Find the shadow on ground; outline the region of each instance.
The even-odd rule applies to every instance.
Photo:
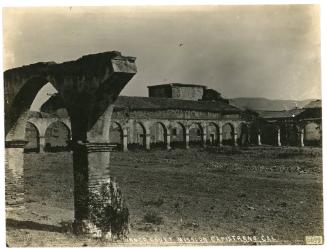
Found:
[[[24,221],[12,219],[8,218],[7,220],[6,218],[6,225],[7,229],[11,228],[18,229],[27,229],[41,231],[56,232],[61,233],[65,233],[69,231],[69,229],[70,223],[62,222],[60,226],[51,225],[38,223],[33,221]]]

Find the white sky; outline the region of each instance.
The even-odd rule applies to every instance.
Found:
[[[321,98],[320,73],[320,58],[319,5],[286,5],[264,6],[257,6],[165,7],[106,7],[27,8],[5,9],[3,13],[4,23],[4,65],[5,69],[42,61],[53,61],[60,62],[76,59],[86,54],[115,50],[121,51],[124,55],[135,56],[138,69],[137,75],[130,81],[121,94],[126,95],[147,96],[147,85],[172,82],[204,84],[221,92],[224,97],[264,97],[274,99],[295,99]]]

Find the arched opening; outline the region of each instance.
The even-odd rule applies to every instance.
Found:
[[[48,152],[52,152],[67,151],[69,148],[70,134],[70,130],[64,123],[60,121],[56,121],[48,126],[45,133],[45,151]]]
[[[222,144],[225,145],[234,145],[234,128],[232,124],[228,123],[227,123],[222,126]]]
[[[213,123],[209,123],[207,127],[207,145],[210,145],[215,146],[219,144],[219,126],[217,124]]]
[[[282,123],[281,125],[280,123],[280,137],[281,145],[287,146],[285,145],[290,145],[290,138],[292,126],[286,123]]]
[[[118,150],[122,150],[123,148],[123,132],[122,128],[120,124],[116,122],[111,122],[109,133],[109,142],[116,145]]]
[[[9,183],[5,191],[9,194],[23,194],[22,203],[18,203],[18,197],[14,197],[15,204],[24,204],[25,208],[27,212],[35,211],[35,209],[43,209],[43,214],[53,214],[60,209],[68,209],[68,218],[62,221],[70,221],[74,218],[73,211],[74,207],[73,187],[74,183],[73,171],[72,160],[72,155],[68,152],[60,154],[23,153],[21,147],[10,147],[6,150],[6,154],[9,166],[15,166],[20,173],[6,173],[6,179]],[[42,138],[34,125],[28,121],[31,111],[35,112],[39,112],[39,117],[44,116],[40,112],[40,106],[51,97],[52,92],[57,92],[53,85],[42,78],[35,78],[25,83],[12,101],[10,106],[7,106],[6,113],[9,117],[6,120],[6,141],[15,140],[26,140],[25,151],[32,149],[40,150],[40,139]],[[10,185],[14,182],[15,186],[12,190]],[[42,215],[36,212],[38,220]],[[12,203],[6,199],[6,204],[11,205]],[[52,90],[48,91],[49,87]]]
[[[248,127],[245,123],[241,123],[238,128],[238,132],[237,134],[238,136],[237,141],[240,146],[245,146],[249,145],[249,132]]]
[[[164,148],[167,143],[167,130],[164,124],[160,122],[155,122],[150,128],[151,143],[151,147],[159,147]]]
[[[269,123],[262,126],[261,134],[262,144],[270,145],[274,145],[274,146],[278,144],[278,128],[274,125]]]
[[[134,126],[134,139],[131,145],[129,145],[129,148],[135,148],[133,147],[145,149],[146,147],[146,131],[145,126],[140,122],[136,122]]]
[[[259,132],[259,128],[256,124],[252,123],[249,128],[249,143],[254,145],[258,145],[259,141],[258,138]]]
[[[199,123],[194,123],[190,126],[189,133],[189,145],[192,146],[199,146],[203,144],[203,129]]]
[[[25,135],[25,139],[27,142],[24,148],[24,152],[26,153],[35,152],[39,152],[40,146],[40,139],[39,132],[36,126],[30,122],[27,122],[26,124]]]
[[[39,111],[38,107],[43,103],[48,100],[50,96],[48,94],[52,94],[52,92],[48,93],[44,89],[49,88],[57,92],[53,85],[43,78],[37,78],[31,79],[23,85],[23,86],[15,96],[14,99],[8,98],[6,102],[6,106],[5,110],[6,114],[5,126],[6,140],[11,138],[18,139],[25,139],[25,133],[26,123],[29,117],[31,111]]]
[[[185,138],[186,134],[185,127],[182,123],[178,122],[173,122],[171,125],[171,146],[175,148],[185,148],[185,144],[186,140]]]
[[[309,146],[317,146],[321,145],[321,132],[320,125],[316,123],[312,122],[308,123],[307,123],[304,128],[304,145]]]
[[[293,125],[290,125],[289,129],[288,144],[291,146],[298,146],[300,142],[300,138],[299,135],[300,135],[299,131],[300,131],[297,126]]]

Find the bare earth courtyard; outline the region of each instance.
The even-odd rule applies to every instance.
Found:
[[[218,148],[192,148],[188,150],[180,149],[165,151],[161,149],[146,151],[113,152],[111,156],[111,174],[116,180],[121,188],[130,212],[130,222],[131,230],[128,239],[141,242],[142,238],[150,239],[161,238],[199,238],[243,236],[256,237],[261,241],[269,239],[273,242],[299,244],[304,243],[305,236],[312,235],[319,236],[323,235],[322,178],[322,155],[321,148],[271,147],[261,147],[237,148],[230,147]],[[9,246],[83,246],[96,246],[111,245],[106,241],[77,237],[72,234],[70,226],[73,219],[73,173],[71,153],[67,152],[41,154],[33,153],[25,154],[25,177],[26,201],[24,210],[7,212],[7,242]]]

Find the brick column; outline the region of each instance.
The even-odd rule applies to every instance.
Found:
[[[189,149],[189,129],[187,128],[185,128],[185,148],[188,149]]]
[[[6,209],[9,210],[13,209],[24,208],[24,151],[24,147],[28,141],[22,140],[12,140],[5,142],[5,183],[6,187],[5,191]]]
[[[109,143],[90,143],[76,142],[72,144],[73,153],[74,175],[74,201],[75,217],[74,228],[76,233],[82,233],[92,237],[100,237],[104,235],[100,230],[92,221],[90,217],[94,210],[91,208],[89,195],[93,192],[94,193],[98,192],[103,184],[110,181],[109,168],[110,152],[116,146]]]
[[[41,153],[45,153],[45,149],[46,141],[45,136],[40,136],[39,139],[39,152]]]

